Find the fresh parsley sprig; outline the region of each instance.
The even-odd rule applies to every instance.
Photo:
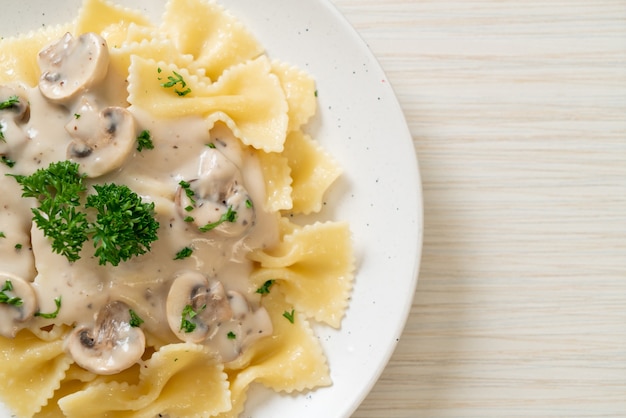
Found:
[[[6,304],[19,307],[23,304],[23,300],[19,297],[14,297],[7,294],[4,292],[9,292],[13,290],[13,286],[11,280],[6,280],[4,284],[0,290],[0,303]]]
[[[8,109],[13,107],[19,103],[19,97],[16,95],[11,95],[7,100],[0,102],[0,110]]]
[[[136,148],[138,152],[140,152],[144,149],[154,149],[154,145],[151,136],[150,132],[147,130],[143,130],[137,138],[137,146]]]
[[[181,321],[180,330],[186,333],[190,333],[194,331],[197,326],[193,319],[206,308],[206,304],[196,311],[192,305],[186,305],[183,309],[181,317]]]
[[[95,194],[87,196],[86,204],[81,207],[81,198],[85,193],[84,175],[80,174],[78,164],[70,161],[51,163],[47,169],[39,169],[30,176],[12,175],[22,187],[22,196],[36,199],[39,203],[38,207],[31,209],[35,223],[51,241],[53,251],[63,255],[71,262],[78,260],[84,243],[91,237],[96,249],[95,253],[101,265],[108,263],[117,266],[120,262],[149,251],[151,243],[157,239],[159,224],[154,217],[154,203],[144,203],[139,196],[126,186],[113,184],[94,185]],[[90,208],[96,211],[95,222],[89,222],[87,212]]]
[[[161,87],[168,88],[174,87],[179,84],[181,85],[181,89],[185,89],[180,91],[177,87],[174,90],[178,96],[184,96],[191,93],[191,89],[187,87],[187,84],[184,79],[182,75],[172,70],[173,76],[168,76],[169,82],[161,83]]]
[[[212,230],[220,225],[225,222],[229,222],[234,223],[237,219],[237,212],[232,209],[232,206],[229,206],[226,212],[222,214],[220,218],[216,221],[205,225],[198,229],[202,232],[206,232]]]
[[[139,196],[126,186],[113,184],[94,185],[96,193],[87,197],[86,208],[93,208],[97,210],[96,222],[92,225],[89,231],[93,233],[94,248],[96,248],[95,255],[100,259],[99,264],[103,265],[108,262],[114,266],[135,256],[143,254],[150,250],[152,242],[158,238],[157,231],[160,225],[154,218],[154,203],[144,203]]]
[[[56,308],[55,311],[49,313],[45,313],[37,312],[33,315],[44,318],[48,319],[52,319],[56,318],[60,310],[62,303],[60,295],[59,297],[55,298],[54,300]]]
[[[67,161],[51,163],[47,169],[39,169],[30,176],[12,175],[22,187],[22,197],[36,198],[40,206],[31,209],[33,213],[33,218],[38,228],[42,230],[45,236],[51,238],[53,251],[63,255],[71,262],[78,260],[80,251],[84,243],[88,238],[87,233],[88,223],[86,214],[77,210],[80,203],[80,195],[85,192],[84,176],[79,173],[78,164]]]

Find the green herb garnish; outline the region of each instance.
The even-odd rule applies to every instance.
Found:
[[[54,301],[56,306],[56,310],[54,312],[50,313],[46,313],[36,312],[35,315],[36,316],[48,319],[52,319],[56,318],[60,310],[61,306],[61,297],[58,297],[54,299]]]
[[[129,325],[132,327],[139,327],[144,321],[143,319],[139,317],[135,311],[131,309],[129,309],[129,313],[130,317]]]
[[[192,320],[201,312],[206,309],[206,305],[204,305],[196,312],[191,305],[186,305],[182,312],[181,324],[180,329],[186,333],[192,333],[196,328],[196,324]]]
[[[190,183],[183,180],[182,179],[179,183],[179,184],[184,191],[185,191],[186,195],[190,200],[192,204],[196,203],[194,198],[195,194],[193,190],[191,188]],[[186,209],[190,207],[193,209],[193,207],[189,206],[185,208],[188,212],[190,210]]]
[[[293,324],[295,319],[295,312],[293,308],[291,311],[292,312],[284,311],[283,313],[283,317],[285,317],[289,322]]]
[[[151,138],[150,132],[147,130],[143,130],[139,136],[137,138],[137,146],[136,148],[138,152],[140,152],[144,149],[154,149],[154,145]]]
[[[176,87],[174,90],[178,96],[184,96],[191,93],[191,88],[186,88],[187,84],[183,78],[178,72],[172,71],[174,75],[172,76],[168,76],[169,81],[161,84],[162,87],[167,88],[174,87],[180,83],[181,88],[186,90],[180,90]]]
[[[6,280],[3,286],[0,290],[0,303],[2,303],[14,306],[20,306],[23,304],[23,300],[19,297],[11,297],[4,292],[13,291],[13,286],[11,280]]]
[[[177,253],[174,258],[174,260],[177,260],[187,258],[191,256],[193,252],[193,250],[189,247],[185,247]]]
[[[54,252],[64,255],[71,263],[80,258],[79,253],[83,244],[88,238],[87,233],[88,223],[86,214],[76,210],[80,204],[79,197],[86,189],[83,183],[84,176],[78,172],[79,165],[68,161],[51,163],[47,169],[39,169],[30,176],[14,175],[15,180],[22,186],[22,196],[38,199],[39,207],[31,209],[34,215],[33,219],[38,227],[43,231],[44,235],[52,240],[52,248]]]
[[[274,283],[276,281],[272,280],[267,280],[263,285],[256,290],[256,293],[264,295],[264,294],[268,294],[270,293],[270,289]]]
[[[236,339],[236,334],[234,332],[230,331],[227,334],[227,338],[231,340]]]
[[[3,155],[3,156],[0,157],[0,161],[4,164],[10,168],[14,167],[16,163],[15,161]]]
[[[206,232],[211,230],[215,228],[225,222],[235,222],[237,218],[237,212],[232,210],[232,206],[229,206],[226,212],[215,222],[209,223],[199,228],[201,232]]]
[[[13,107],[17,104],[19,103],[19,97],[16,95],[12,95],[6,100],[2,102],[0,102],[0,110],[8,109]]]
[[[121,260],[125,261],[134,256],[143,254],[150,250],[151,243],[158,238],[157,232],[159,224],[154,217],[154,203],[144,203],[139,196],[126,186],[113,184],[95,185],[94,188],[97,194],[88,196],[85,207],[97,209],[96,223],[91,226],[90,230],[93,234],[94,247],[96,248],[95,255],[100,258],[99,264],[103,265],[107,263],[117,266]]]

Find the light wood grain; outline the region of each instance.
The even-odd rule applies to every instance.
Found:
[[[626,417],[626,1],[333,0],[377,55],[398,95],[412,133],[423,179],[425,210],[424,249],[419,281],[411,314],[399,346],[380,380],[353,417]]]

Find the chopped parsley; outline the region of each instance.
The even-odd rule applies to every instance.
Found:
[[[144,320],[140,317],[138,315],[134,310],[130,309],[129,310],[130,319],[129,324],[132,327],[139,327],[143,322],[144,324]]]
[[[4,155],[2,155],[0,159],[1,162],[10,168],[14,167],[16,163],[15,161]]]
[[[2,102],[0,102],[0,110],[8,109],[13,107],[19,103],[19,97],[16,95],[12,95],[6,100]]]
[[[92,224],[90,229],[93,233],[94,246],[96,247],[95,256],[100,258],[99,264],[103,265],[107,263],[117,266],[121,260],[125,261],[135,256],[143,254],[150,250],[152,242],[158,239],[157,231],[160,225],[154,217],[154,202],[144,203],[139,196],[125,185],[107,184],[94,186],[96,193],[87,197],[86,208],[93,208],[97,210],[96,222]]]
[[[75,112],[74,117],[75,119],[79,119],[81,116],[80,114],[76,113]]]
[[[174,260],[178,260],[190,257],[192,255],[193,251],[190,247],[185,247],[177,253],[174,258]]]
[[[284,311],[282,316],[286,318],[289,322],[293,324],[295,320],[295,312],[293,308],[291,311],[292,312]]]
[[[187,305],[183,308],[181,322],[180,330],[186,333],[190,333],[194,331],[197,326],[192,320],[201,312],[206,309],[206,305],[204,305],[196,312],[191,305]]]
[[[211,142],[212,143],[208,143],[207,146],[212,149],[216,149],[216,145],[215,144]]]
[[[4,292],[9,292],[13,290],[13,286],[11,280],[6,280],[4,284],[0,290],[0,303],[2,303],[14,306],[20,306],[23,304],[23,300],[19,297],[11,297]]]
[[[230,331],[227,334],[227,338],[231,340],[237,339],[236,338],[236,334],[234,332]]]
[[[18,244],[14,244],[16,245],[14,246],[16,250],[19,250],[23,248],[23,245],[20,243],[16,243]]]
[[[4,232],[0,231],[0,238],[6,238],[6,236]]]
[[[22,187],[22,196],[38,199],[39,206],[32,209],[34,222],[51,241],[53,251],[64,256],[71,262],[78,260],[83,245],[91,236],[100,265],[108,263],[117,266],[119,262],[144,253],[150,250],[150,244],[158,238],[156,232],[160,225],[154,217],[154,203],[143,203],[140,197],[126,186],[113,184],[95,185],[96,194],[88,195],[83,209],[80,201],[81,197],[86,191],[83,175],[79,173],[79,164],[67,161],[53,163],[46,169],[39,169],[30,176],[12,175]],[[95,209],[95,222],[89,222],[86,210]]]
[[[194,222],[195,219],[191,216],[187,216],[184,218],[184,222]]]
[[[220,225],[225,222],[229,222],[233,223],[236,222],[237,216],[237,212],[233,211],[232,206],[229,206],[226,212],[222,214],[220,218],[216,221],[205,225],[199,228],[201,232],[206,232],[212,230]]]
[[[22,197],[36,198],[40,205],[36,208],[32,208],[34,223],[43,231],[44,235],[52,240],[52,247],[53,251],[64,256],[71,262],[75,261],[80,258],[79,253],[87,237],[88,220],[85,213],[78,211],[77,208],[80,204],[79,197],[86,189],[83,180],[84,176],[79,173],[78,169],[79,165],[68,161],[53,163],[46,169],[39,169],[30,176],[14,175],[15,180],[22,186]]]
[[[256,293],[264,295],[264,294],[268,294],[270,293],[270,289],[274,283],[275,281],[271,279],[272,280],[267,280],[263,285],[256,290]]]
[[[246,208],[248,208],[249,209],[253,207],[253,204],[251,200],[250,199],[246,199],[245,204]]]
[[[154,144],[153,144],[150,132],[147,130],[143,130],[137,138],[137,146],[136,148],[138,152],[140,152],[144,149],[154,149]]]
[[[185,191],[186,195],[190,200],[192,204],[195,204],[196,202],[194,198],[195,194],[193,190],[191,189],[190,184],[190,183],[183,180],[182,179],[179,183],[180,187]],[[190,211],[188,208],[191,206],[189,206],[184,210]],[[191,207],[191,211],[194,208],[192,207]]]
[[[169,81],[161,84],[162,87],[167,88],[171,88],[176,86],[180,84],[181,91],[176,87],[174,90],[178,96],[184,96],[191,93],[191,89],[187,87],[187,84],[183,78],[179,73],[172,70],[173,76],[168,76]]]
[[[58,297],[54,299],[54,301],[56,306],[56,310],[55,311],[50,313],[46,313],[36,312],[35,315],[36,316],[48,319],[52,319],[56,318],[60,310],[61,306],[61,297]]]
[[[1,122],[0,124],[0,141],[2,142],[6,142],[6,140],[4,134],[4,126]]]

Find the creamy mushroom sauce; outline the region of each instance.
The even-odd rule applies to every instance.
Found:
[[[45,97],[39,87],[12,85],[30,105],[30,117],[16,123],[14,111],[0,110],[0,122],[6,142],[0,145],[0,153],[17,162],[11,169],[2,164],[0,179],[1,198],[0,229],[7,236],[0,241],[0,271],[19,277],[32,284],[39,312],[53,312],[56,308],[54,299],[61,297],[62,305],[55,320],[37,317],[14,325],[13,332],[21,328],[45,327],[54,324],[65,324],[77,329],[95,326],[100,311],[110,303],[123,302],[145,321],[141,326],[149,346],[180,342],[180,330],[172,330],[168,323],[166,304],[173,281],[187,272],[197,272],[209,280],[222,282],[232,309],[231,318],[202,343],[212,347],[224,362],[235,358],[249,342],[246,335],[262,336],[271,334],[271,323],[263,308],[259,308],[260,297],[247,281],[253,265],[245,257],[251,249],[273,246],[278,240],[278,214],[264,211],[265,191],[261,168],[254,152],[241,144],[228,128],[219,122],[210,128],[201,116],[172,120],[157,120],[143,109],[128,107],[134,121],[133,146],[127,149],[121,165],[101,176],[88,179],[88,185],[110,183],[127,185],[145,201],[155,203],[156,218],[160,224],[158,240],[153,243],[151,252],[122,263],[116,267],[99,265],[90,242],[85,243],[79,260],[73,263],[53,252],[47,238],[31,221],[34,199],[22,199],[19,184],[5,173],[28,175],[52,162],[66,160],[69,146],[73,143],[72,128],[83,117],[80,113],[86,101],[101,109],[111,106],[126,106],[124,81],[115,74],[108,74],[103,80],[87,86],[65,101],[51,100]],[[200,232],[196,224],[184,221],[176,202],[180,180],[191,181],[202,176],[207,162],[215,152],[219,152],[236,166],[255,210],[254,224],[242,236],[228,237],[216,230]],[[137,152],[134,141],[142,130],[149,130],[155,147]],[[185,247],[193,248],[192,256],[174,261],[175,254]],[[75,74],[69,73],[65,77],[71,81]],[[81,158],[69,156],[82,165]],[[184,313],[178,312],[178,324]],[[76,77],[83,69],[77,69]]]

